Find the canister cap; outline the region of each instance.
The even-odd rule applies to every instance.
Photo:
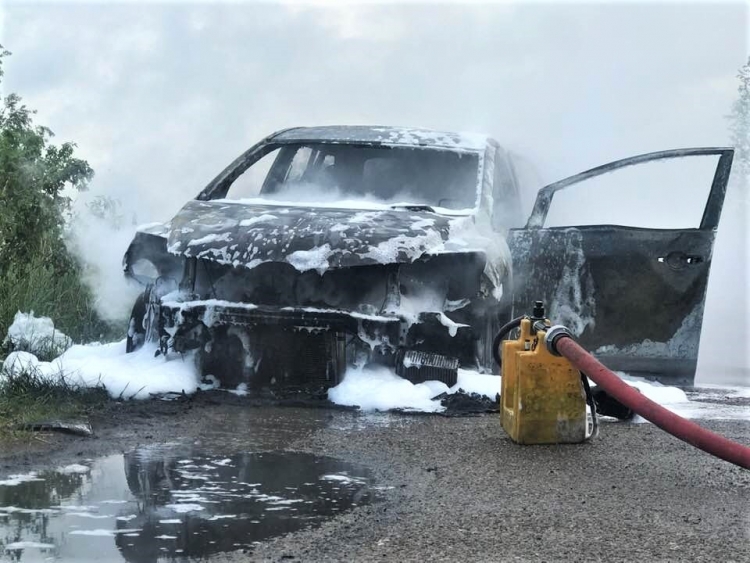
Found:
[[[535,301],[532,316],[533,319],[545,319],[545,309],[543,301]]]

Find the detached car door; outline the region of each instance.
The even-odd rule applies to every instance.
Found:
[[[657,152],[615,161],[549,185],[540,190],[525,228],[510,230],[509,241],[513,260],[514,316],[530,313],[534,300],[544,300],[552,324],[564,324],[573,331],[581,344],[611,369],[653,378],[672,384],[692,384],[695,375],[705,299],[714,243],[733,158],[733,148],[697,148]],[[545,226],[559,191],[574,192],[583,183],[602,178],[608,181],[622,171],[640,167],[656,170],[655,184],[646,190],[646,196],[630,196],[630,188],[643,188],[643,183],[615,185],[627,207],[632,204],[636,217],[673,218],[672,208],[684,203],[698,203],[693,225],[661,228],[614,224],[566,224]],[[712,157],[700,192],[682,193],[680,183],[695,178],[690,174],[679,177],[664,173],[663,163],[705,162],[707,157]],[[592,209],[596,197],[605,203],[610,194],[596,192],[574,202],[579,210]],[[615,210],[599,203],[599,209],[610,212]],[[667,199],[663,195],[668,188],[674,195]]]

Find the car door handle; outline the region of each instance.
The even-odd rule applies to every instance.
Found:
[[[698,255],[690,255],[680,251],[674,251],[665,256],[658,257],[658,262],[666,264],[669,267],[674,270],[679,270],[702,263],[704,260],[702,256]]]

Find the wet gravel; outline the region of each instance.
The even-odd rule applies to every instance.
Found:
[[[308,532],[297,533],[259,546],[252,555],[252,560],[419,561],[750,561],[750,473],[704,454],[649,425],[606,424],[596,442],[581,445],[524,447],[513,444],[503,433],[495,415],[469,418],[421,418],[401,427],[375,427],[357,431],[326,428],[293,446],[365,463],[380,473],[380,482],[394,486],[384,503],[361,508]],[[750,444],[750,422],[706,422],[707,427]],[[226,557],[227,561],[242,561],[247,555]]]
[[[301,451],[367,465],[381,487],[383,501],[356,509],[327,522],[317,529],[297,532],[262,543],[250,551],[214,556],[214,561],[427,561],[750,561],[750,473],[713,458],[647,424],[606,423],[594,443],[560,446],[517,446],[503,433],[496,414],[458,417],[365,414],[349,411],[267,406],[224,394],[203,393],[191,398],[114,405],[92,421],[95,438],[44,434],[44,443],[0,450],[0,469],[5,473],[32,469],[178,438],[209,446],[217,451],[243,449]],[[750,444],[750,421],[700,421],[703,425],[745,444]]]

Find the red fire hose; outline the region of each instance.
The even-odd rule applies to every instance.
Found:
[[[575,342],[570,333],[564,326],[551,327],[547,335],[547,344],[551,352],[566,357],[575,368],[582,372],[615,399],[652,423],[678,438],[710,454],[746,469],[750,469],[750,448],[721,436],[675,414],[652,401],[623,381]]]

